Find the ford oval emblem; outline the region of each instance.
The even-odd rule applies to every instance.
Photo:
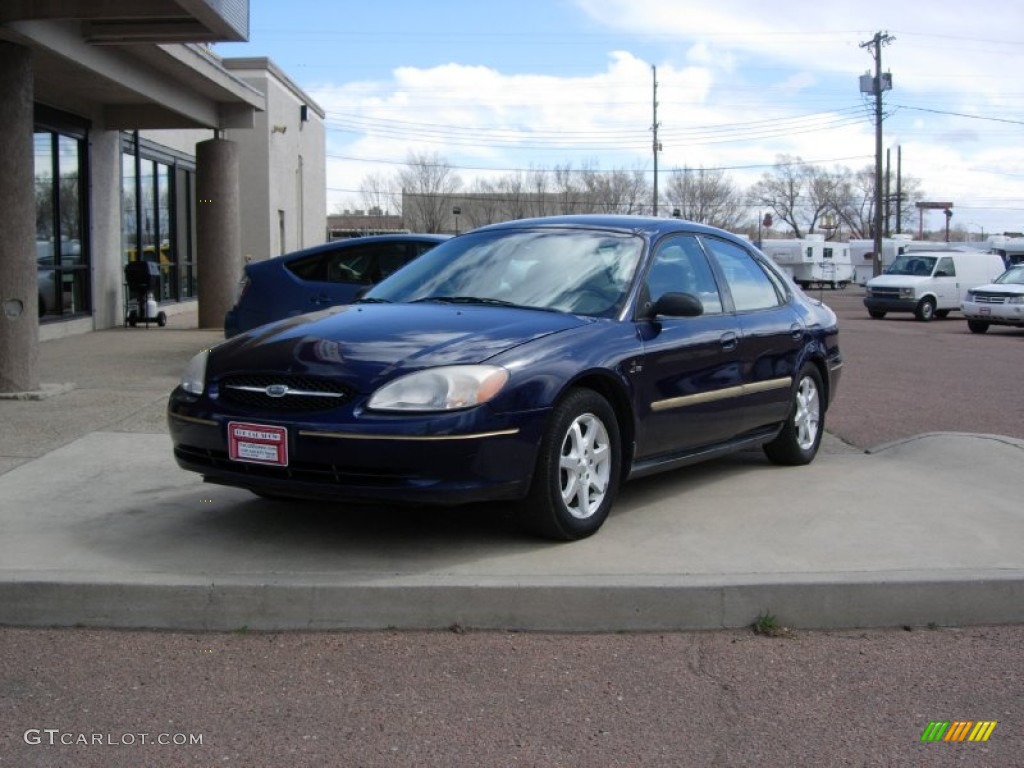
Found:
[[[285,396],[289,390],[289,386],[282,384],[273,384],[266,387],[265,391],[268,397],[279,398]]]

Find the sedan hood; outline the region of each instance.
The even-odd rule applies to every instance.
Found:
[[[339,377],[357,390],[369,391],[397,375],[435,366],[480,363],[516,346],[556,333],[592,323],[589,319],[562,313],[501,307],[423,303],[410,305],[364,304],[349,305],[264,326],[232,339],[214,349],[207,367],[211,377],[240,372],[274,372]]]

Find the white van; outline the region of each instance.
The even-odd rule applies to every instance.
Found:
[[[882,275],[873,278],[866,282],[864,303],[871,318],[881,319],[889,312],[913,312],[918,320],[930,322],[935,316],[944,317],[952,310],[959,310],[968,290],[979,285],[990,283],[1005,270],[1004,263],[999,254],[974,251],[941,250],[923,251],[914,250],[897,257]]]

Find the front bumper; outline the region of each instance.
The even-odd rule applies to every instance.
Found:
[[[175,460],[181,468],[201,474],[206,481],[277,495],[319,499],[451,505],[489,500],[521,498],[528,492],[547,411],[534,411],[498,417],[481,408],[459,413],[404,418],[354,419],[350,424],[315,422],[308,416],[279,418],[211,412],[176,390],[168,403],[168,424],[174,446]],[[234,420],[281,427],[287,429],[288,466],[278,466],[233,460],[229,456],[227,425]]]
[[[918,302],[916,299],[865,297],[863,300],[865,307],[870,311],[899,312],[915,312]]]
[[[995,325],[1006,325],[1020,327],[1024,327],[1024,305],[1016,304],[983,304],[966,301],[961,304],[961,311],[965,318],[989,323]]]

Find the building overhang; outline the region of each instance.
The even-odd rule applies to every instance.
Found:
[[[248,0],[102,0],[5,0],[0,9],[0,23],[24,20],[74,20],[80,24],[83,38],[90,43],[104,43],[241,42],[248,40],[249,14]]]
[[[170,43],[151,40],[174,38],[169,30],[163,37],[155,33],[152,39],[132,37],[96,39],[96,25],[105,20],[123,20],[135,8],[139,17],[154,23],[156,9],[199,9],[192,16],[195,22],[205,24],[205,39],[237,39],[208,17],[212,6],[245,5],[246,34],[248,9],[246,0],[110,0],[103,2],[48,0],[16,1],[0,5],[0,38],[31,50],[34,100],[63,110],[101,119],[107,129],[207,128],[252,128],[255,112],[265,110],[266,100],[263,94],[224,68],[208,47],[195,43]]]

